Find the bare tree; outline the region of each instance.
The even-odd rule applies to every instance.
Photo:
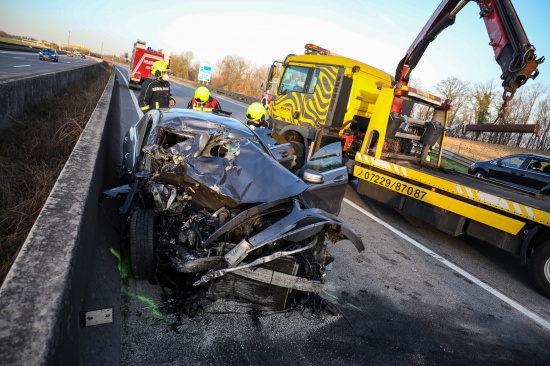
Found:
[[[200,67],[200,65],[198,61],[196,61],[190,66],[189,71],[189,80],[193,80],[194,81],[198,80],[198,76]]]
[[[463,81],[456,77],[450,77],[436,84],[435,89],[443,99],[451,99],[453,108],[449,115],[449,119],[448,123],[449,127],[453,127],[454,124],[462,121],[457,120],[457,116],[459,116],[466,104],[470,102],[471,94],[471,90],[470,83],[466,81]]]
[[[217,62],[216,67],[216,77],[213,79],[212,84],[218,87],[228,90],[237,92],[238,90],[246,63],[242,57],[234,56],[226,56]]]
[[[532,135],[527,143],[527,148],[541,150],[550,150],[550,94],[546,94],[545,99],[540,100],[537,104],[534,114],[533,121],[534,122],[539,124],[539,132]]]
[[[496,97],[494,82],[493,80],[489,81],[475,83],[471,100],[470,101],[470,105],[472,109],[475,121],[475,124],[484,124],[491,123],[492,116],[491,113],[491,108],[494,103],[495,95]],[[475,141],[484,136],[479,132],[475,134]]]

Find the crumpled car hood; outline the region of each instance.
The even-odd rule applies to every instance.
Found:
[[[205,133],[179,143],[165,150],[157,145],[151,145],[144,147],[143,151],[153,159],[162,162],[153,168],[154,172],[159,174],[158,180],[170,181],[174,174],[182,174],[220,194],[230,197],[238,203],[262,203],[298,195],[307,189],[307,185],[300,179],[282,166],[270,156],[263,152],[253,143],[246,139],[232,138],[225,138],[222,133],[211,136]],[[232,146],[223,158],[209,153],[208,146],[223,144]]]

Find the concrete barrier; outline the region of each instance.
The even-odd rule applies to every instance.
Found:
[[[116,213],[118,203],[113,202],[111,207],[97,204],[102,190],[120,184],[113,168],[114,161],[119,155],[121,137],[117,129],[107,127],[116,125],[120,116],[118,92],[112,86],[116,83],[114,71],[100,100],[53,189],[0,290],[0,364],[5,366],[12,365],[120,365],[120,283],[116,259],[110,252],[110,248],[102,243],[108,242],[118,246],[120,236],[117,231],[118,217]],[[88,315],[103,316],[101,325],[87,326]],[[73,80],[71,76],[50,75],[48,83],[57,83],[53,79]],[[89,73],[94,68],[88,68],[80,72]],[[99,315],[91,311],[102,310]]]
[[[55,72],[33,76],[28,76],[12,80],[0,81],[0,131],[8,127],[14,119],[21,115],[26,109],[33,106],[45,97],[53,96],[64,88],[70,85],[83,80],[89,76],[95,74],[99,70],[101,63],[91,65],[87,65],[80,68]]]
[[[0,365],[119,365],[121,360],[121,284],[117,258],[111,254],[111,248],[120,253],[120,225],[118,211],[120,201],[105,201],[98,205],[100,194],[105,190],[122,184],[114,171],[120,159],[121,145],[119,88],[114,71],[97,106],[72,153],[0,290]],[[104,316],[101,325],[86,326],[87,315]],[[36,82],[32,84],[37,89],[41,83]],[[110,318],[105,322],[105,313]]]

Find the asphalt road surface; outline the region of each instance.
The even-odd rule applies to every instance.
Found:
[[[286,312],[276,312],[229,300],[203,301],[190,312],[166,300],[159,285],[126,279],[123,286],[122,332],[122,365],[478,365],[548,365],[550,360],[550,300],[538,294],[532,287],[525,267],[521,266],[516,258],[486,244],[471,239],[455,238],[434,229],[413,217],[405,216],[386,206],[367,199],[357,194],[354,183],[349,183],[340,217],[358,232],[365,244],[367,250],[359,254],[350,242],[344,241],[328,247],[335,260],[333,268],[327,275],[325,288],[317,308],[305,307]],[[118,94],[121,100],[121,137],[141,114],[136,108],[137,91],[127,92],[127,72],[117,66]],[[193,93],[193,88],[173,82],[172,91],[178,106],[185,108]],[[242,121],[247,105],[218,96],[223,108]],[[320,310],[320,306],[328,303],[331,310]]]

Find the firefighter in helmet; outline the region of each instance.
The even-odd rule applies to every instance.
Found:
[[[262,127],[267,128],[268,124],[265,119],[266,117],[266,110],[262,103],[254,102],[248,108],[246,112],[247,125],[253,129]]]
[[[150,78],[144,81],[142,85],[140,94],[138,98],[138,104],[143,112],[144,113],[152,109],[167,108],[175,105],[175,101],[171,95],[169,79],[170,69],[168,65],[163,61],[157,61],[152,64],[151,73],[154,78]]]
[[[204,86],[200,86],[195,90],[194,97],[190,101],[187,108],[195,110],[208,112],[217,111],[222,111],[220,103],[214,98],[210,95],[210,91]]]

